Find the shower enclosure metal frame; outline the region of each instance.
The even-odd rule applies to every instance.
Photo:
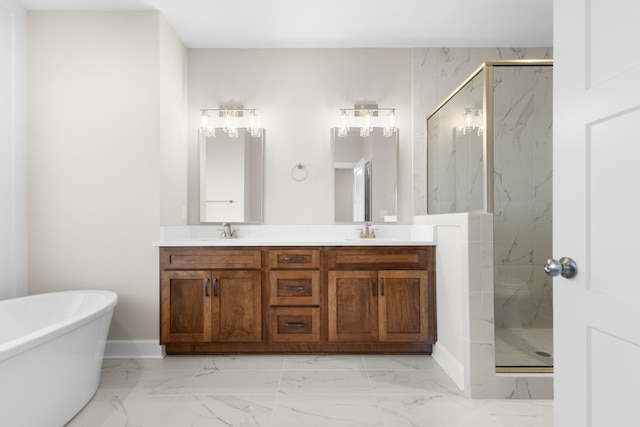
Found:
[[[472,73],[448,96],[429,114],[425,120],[425,127],[430,118],[436,114],[446,105],[470,82],[482,72],[485,71],[483,78],[483,111],[488,113],[483,115],[483,123],[484,127],[483,138],[483,154],[484,200],[483,212],[493,213],[493,192],[488,190],[494,186],[493,171],[494,167],[493,160],[493,156],[487,155],[494,150],[494,122],[493,118],[494,104],[494,92],[488,88],[493,88],[494,74],[494,66],[546,66],[553,65],[553,60],[523,60],[510,60],[488,61],[484,62]],[[429,211],[429,205],[427,205],[428,214],[435,213]],[[429,137],[427,131],[427,147]],[[466,210],[460,212],[469,212]]]
[[[495,135],[494,122],[494,66],[553,66],[553,60],[501,60],[499,61],[488,61],[483,63],[468,77],[427,116],[425,123],[428,129],[429,120],[446,106],[471,82],[482,73],[482,109],[483,113],[482,122],[483,129],[482,138],[482,158],[483,200],[482,206],[478,206],[472,209],[441,211],[433,209],[431,205],[434,201],[430,196],[430,184],[427,182],[427,213],[432,214],[466,212],[484,212],[494,214],[494,139]],[[515,367],[497,368],[496,372],[552,372],[552,367],[528,367]],[[427,130],[427,165],[429,165],[429,134]],[[429,176],[429,166],[427,166],[427,175]],[[494,292],[496,282],[494,277]],[[436,187],[435,193],[440,189]]]

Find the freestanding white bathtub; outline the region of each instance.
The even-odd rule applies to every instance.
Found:
[[[104,350],[114,308],[117,303],[117,295],[109,291],[68,291],[36,295],[0,301],[0,425],[10,427],[59,427],[64,425],[82,409],[95,393],[99,384]]]

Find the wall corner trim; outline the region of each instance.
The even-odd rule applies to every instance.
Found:
[[[461,391],[465,391],[464,388],[465,381],[464,372],[464,366],[444,347],[435,343],[432,355],[433,358],[454,382]]]

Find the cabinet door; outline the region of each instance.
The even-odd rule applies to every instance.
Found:
[[[211,299],[209,295],[211,291],[211,277],[209,271],[164,271],[161,275],[161,343],[209,342],[211,338]]]
[[[212,342],[262,342],[261,281],[261,271],[212,271]]]
[[[378,299],[379,331],[380,341],[424,341],[429,338],[428,311],[429,297],[428,290],[428,272],[420,270],[388,270],[379,272],[379,295]]]
[[[377,296],[378,291],[377,276],[376,271],[329,271],[328,278],[328,331],[329,341],[350,342],[377,342],[378,332]]]

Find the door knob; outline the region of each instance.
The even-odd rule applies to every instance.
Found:
[[[569,279],[575,277],[577,274],[577,266],[576,262],[572,259],[568,257],[562,257],[559,261],[552,258],[549,258],[544,265],[544,269],[547,275],[553,277],[560,275],[565,278]]]

